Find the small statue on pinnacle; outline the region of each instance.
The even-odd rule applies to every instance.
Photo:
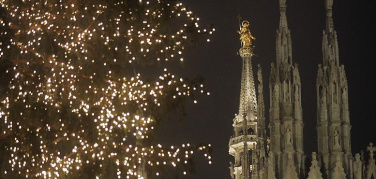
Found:
[[[242,48],[250,48],[252,44],[252,40],[256,39],[257,38],[253,37],[249,29],[249,25],[251,24],[247,21],[245,19],[242,23],[242,27],[241,28],[238,32],[240,34],[240,38],[242,46]]]

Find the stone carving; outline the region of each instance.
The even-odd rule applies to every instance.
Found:
[[[344,169],[342,165],[341,158],[340,160],[340,156],[339,153],[336,157],[335,167],[334,167],[332,175],[332,179],[346,179],[346,175],[344,171]]]
[[[322,99],[322,105],[325,106],[326,104],[326,90],[323,88],[321,88],[322,93],[321,91],[322,97],[321,95]]]
[[[287,126],[286,133],[286,144],[291,144],[292,143],[292,139],[291,134],[292,136],[291,132],[292,134],[290,127],[291,126]]]
[[[271,64],[270,80],[271,84],[272,83],[276,82],[275,74],[276,76],[275,65],[273,61]]]
[[[318,166],[318,162],[316,158],[317,155],[314,151],[312,154],[312,161],[309,173],[308,174],[308,178],[306,179],[323,179],[322,174],[320,170],[320,167]]]
[[[355,179],[362,179],[362,162],[360,158],[360,154],[358,153],[356,153],[355,158],[355,160],[353,164],[354,178]]]
[[[276,104],[278,102],[279,94],[279,87],[276,83],[274,86],[274,92],[273,90],[274,94],[273,99]]]
[[[290,102],[290,98],[291,94],[290,89],[290,81],[285,81],[287,80],[283,81],[283,85],[284,89],[283,93],[284,91],[285,101]]]
[[[334,103],[338,103],[338,95],[337,90],[338,92],[338,87],[337,83],[333,83],[333,101]]]
[[[235,179],[235,173],[234,166],[232,162],[230,162],[230,168],[229,166],[231,179]]]
[[[365,178],[366,174],[366,167],[364,155],[364,151],[362,149],[360,153],[362,164],[362,177]]]
[[[340,146],[339,139],[339,133],[337,128],[335,128],[334,135],[333,140],[334,138],[334,147],[339,147]]]
[[[258,80],[260,84],[263,84],[262,75],[262,69],[260,64],[258,64],[258,69],[257,74]]]
[[[270,144],[271,144],[271,140],[270,140],[270,137],[267,137],[267,146],[266,146],[266,150],[267,152],[272,153],[272,151],[270,151]],[[269,156],[273,156],[270,153]],[[269,151],[270,151],[270,152]]]
[[[285,6],[286,2],[286,0],[280,0],[279,3],[280,1],[280,6],[283,7]]]
[[[326,0],[325,2],[326,8],[331,9],[333,4],[333,0]]]
[[[318,75],[317,79],[319,80],[323,79],[324,75],[323,68],[322,70],[322,66],[320,63],[318,66]]]
[[[371,141],[369,145],[367,148],[367,149],[370,153],[369,156],[370,154],[370,159],[374,159],[374,156],[373,158],[374,154],[374,151],[376,151],[376,147],[373,147],[373,143]]]
[[[287,81],[285,80],[290,81],[291,79],[290,73],[291,71],[290,66],[281,66],[280,69],[281,78],[283,81]]]
[[[341,65],[340,70],[340,77],[342,82],[342,86],[347,86],[347,82],[346,73],[344,67],[344,65]]]
[[[342,98],[341,96],[342,100],[342,104],[347,104],[347,100],[345,99],[347,99],[347,95],[345,94],[347,94],[347,90],[345,86],[342,90]]]
[[[374,151],[376,151],[376,147],[373,147],[373,143],[371,142],[367,148],[367,149],[369,152],[369,156],[370,156],[367,169],[367,179],[371,179],[373,175],[374,178],[376,178],[376,168],[374,158]]]
[[[287,164],[283,179],[298,179],[298,175],[296,171],[296,168],[295,168],[292,156],[291,152],[290,154],[289,152],[288,157]]]
[[[300,92],[299,85],[295,85],[295,97],[294,97],[296,102],[299,102],[300,100]]]
[[[295,64],[293,70],[294,79],[294,83],[296,83],[300,82],[300,77],[298,68],[298,64]]]

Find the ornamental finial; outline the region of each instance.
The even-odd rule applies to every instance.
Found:
[[[242,48],[250,48],[252,44],[252,40],[256,39],[256,38],[252,36],[250,31],[249,29],[249,25],[250,25],[249,21],[244,20],[241,25],[242,25],[242,26],[238,32],[240,35],[240,37]]]
[[[333,4],[333,0],[326,0],[325,3],[326,9],[332,9]]]

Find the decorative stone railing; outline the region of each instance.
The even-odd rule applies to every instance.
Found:
[[[235,144],[242,143],[244,138],[244,136],[243,135],[239,135],[241,136],[233,137],[231,138],[229,144],[230,146]],[[256,142],[257,138],[257,136],[255,135],[247,135],[246,140],[248,142]]]

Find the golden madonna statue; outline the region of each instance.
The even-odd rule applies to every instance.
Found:
[[[252,36],[250,31],[249,28],[250,23],[248,21],[244,20],[242,23],[242,27],[241,28],[238,32],[240,35],[240,37],[242,48],[250,48],[252,44],[252,40],[256,39],[256,38]]]

